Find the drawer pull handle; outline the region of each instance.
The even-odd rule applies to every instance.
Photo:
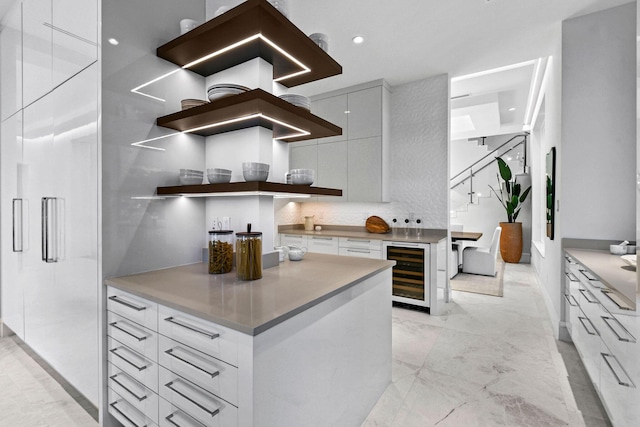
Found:
[[[110,379],[124,389],[133,396],[140,402],[146,399],[148,395],[145,395],[141,397],[139,396],[117,379],[117,377],[121,374],[116,374],[109,377]]]
[[[599,280],[586,270],[580,269],[579,271],[589,282],[594,281],[595,281]]]
[[[186,399],[206,412],[212,417],[216,416],[219,412],[219,408],[212,410],[209,409],[200,403],[188,396],[185,392],[181,391],[174,387],[174,383],[178,383],[180,380],[174,380],[164,385],[168,388],[172,391]]]
[[[120,326],[118,326],[117,322],[113,322],[109,324],[109,325],[116,329],[120,330],[121,332],[125,333],[138,340],[139,342],[147,339],[147,336],[144,336],[140,337],[129,331],[128,331]]]
[[[593,296],[588,290],[584,289],[579,289],[579,292],[582,293],[587,302],[596,304],[599,302],[595,299],[590,298],[587,294],[591,295],[592,298]]]
[[[573,298],[575,302],[575,299],[570,295],[566,295],[566,294],[564,295],[566,299],[570,306],[572,306],[574,307],[579,305],[576,303],[572,303],[571,300]]]
[[[301,239],[304,237],[301,235],[285,235],[285,237],[290,238]]]
[[[146,423],[145,425],[140,426],[137,424],[128,416],[120,409],[115,405],[122,401],[120,400],[117,401],[109,404],[118,414],[119,414],[123,417],[134,426],[137,427],[147,427]]]
[[[609,328],[616,336],[619,341],[626,342],[635,342],[635,340],[631,335],[627,333],[631,338],[627,338],[620,335],[613,327],[609,322],[611,321],[615,322],[619,324],[619,322],[615,319],[611,317],[607,316],[601,316],[604,322]]]
[[[595,335],[599,336],[599,334],[597,330],[593,325],[592,323],[588,318],[579,316],[578,318],[579,320],[582,324],[586,332],[590,335]],[[590,325],[594,332],[590,331],[587,327],[585,323],[586,320]]]
[[[613,358],[617,363],[617,358],[613,355],[605,353],[601,353],[601,355],[606,363],[610,370],[613,374],[618,384],[625,387],[635,388],[635,386],[630,380],[627,382],[623,381],[618,374],[614,369],[608,358]],[[621,366],[622,371],[624,372],[624,370]],[[626,372],[625,375],[626,377]]]
[[[135,368],[139,371],[141,371],[147,368],[149,366],[145,365],[141,367],[132,362],[122,355],[117,352],[118,348],[119,349],[123,347],[120,347],[109,350],[110,352],[124,361]]]
[[[579,280],[573,273],[569,272],[565,272],[565,274],[571,283],[572,282],[578,282]]]
[[[347,241],[352,242],[366,243],[370,243],[372,241],[370,240],[356,239],[348,238]]]
[[[123,305],[129,308],[131,308],[137,311],[142,311],[146,309],[147,307],[142,306],[138,306],[127,301],[123,300],[117,296],[112,296],[108,299]]]
[[[315,240],[325,240],[329,241],[334,239],[331,237],[325,237],[313,236],[312,239]]]
[[[183,415],[185,415],[180,411],[176,411],[164,418],[172,425],[178,427],[182,427],[182,426],[172,419],[178,414]],[[189,420],[192,424],[204,427],[206,427],[206,426],[195,419],[189,416],[187,416]]]
[[[197,369],[207,374],[212,378],[215,378],[218,374],[219,376],[219,371],[213,372],[211,372],[186,359],[182,357],[181,357],[174,353],[174,348],[167,350],[166,349],[165,353],[170,356]]]
[[[365,253],[369,254],[372,252],[368,250],[367,250],[347,249],[348,252],[361,253]]]
[[[219,334],[206,331],[203,330],[194,326],[183,323],[178,321],[173,317],[164,318],[166,322],[167,321],[176,325],[187,329],[201,334],[206,336],[210,338],[210,339],[214,339],[219,337]]]

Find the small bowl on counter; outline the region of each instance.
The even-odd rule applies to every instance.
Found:
[[[268,179],[270,165],[269,164],[253,162],[242,162],[243,172],[243,176],[245,181],[249,182],[260,181],[264,182]]]
[[[290,245],[289,247],[288,245],[288,257],[290,261],[298,261],[302,260],[304,256],[307,251],[307,249],[303,247],[299,247],[294,245]]]
[[[627,253],[627,246],[625,245],[610,245],[609,250],[610,248],[610,253],[616,255],[626,255]]]
[[[293,169],[290,171],[291,177],[291,184],[298,185],[309,185],[313,184],[315,175],[315,171],[312,169]]]
[[[227,169],[215,168],[208,168],[207,171],[207,177],[210,184],[214,184],[229,183],[231,179],[232,171]]]

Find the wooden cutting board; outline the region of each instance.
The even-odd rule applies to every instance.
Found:
[[[365,228],[371,233],[383,234],[391,231],[391,229],[387,223],[381,218],[377,216],[371,216],[366,219]]]

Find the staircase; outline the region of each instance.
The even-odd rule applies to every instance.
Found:
[[[450,218],[457,218],[456,223],[464,223],[462,219],[468,217],[470,211],[476,215],[480,213],[475,206],[487,203],[484,199],[493,198],[491,210],[495,207],[500,208],[500,203],[490,189],[489,184],[495,188],[498,184],[496,176],[498,172],[496,157],[502,157],[507,163],[515,175],[526,171],[526,146],[528,133],[515,135],[505,142],[491,146],[483,143],[485,138],[462,142],[463,146],[462,151],[464,157],[463,161],[469,165],[450,179]],[[523,155],[517,156],[516,151],[522,151]]]

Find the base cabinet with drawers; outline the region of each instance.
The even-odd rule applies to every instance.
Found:
[[[567,329],[594,386],[599,395],[613,425],[617,426],[634,426],[640,418],[640,390],[640,367],[638,361],[640,350],[637,340],[640,336],[640,319],[632,313],[624,314],[614,302],[606,296],[607,288],[594,273],[565,252],[564,299]]]
[[[113,417],[126,427],[158,426],[163,427],[238,426],[238,336],[237,332],[155,303],[112,287],[108,287],[107,311],[108,410]]]

